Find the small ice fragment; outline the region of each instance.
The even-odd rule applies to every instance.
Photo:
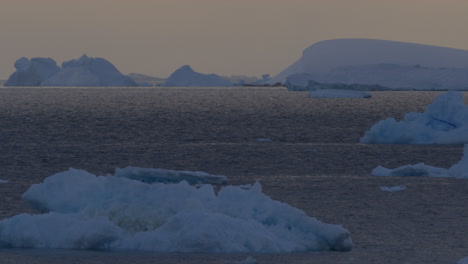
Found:
[[[260,142],[270,142],[273,140],[266,138],[258,138],[257,141]]]
[[[403,185],[399,185],[401,186],[394,186],[390,187],[384,186],[380,187],[380,188],[382,191],[393,192],[405,190],[407,187]]]
[[[10,181],[4,180],[0,180],[0,183],[6,183]]]

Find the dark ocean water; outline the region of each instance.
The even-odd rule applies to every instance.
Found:
[[[468,210],[467,205],[468,183],[464,180],[428,178],[383,178],[370,176],[370,171],[378,165],[393,167],[421,162],[435,166],[448,167],[458,161],[462,154],[462,145],[422,146],[394,145],[359,145],[359,138],[377,121],[390,117],[401,118],[406,112],[421,112],[440,92],[374,92],[371,99],[313,99],[307,97],[307,92],[289,92],[284,88],[0,88],[0,178],[10,183],[0,184],[0,219],[23,213],[35,213],[19,197],[31,184],[40,182],[50,175],[73,167],[101,175],[114,172],[115,168],[131,166],[199,171],[228,176],[230,184],[244,184],[260,181],[265,192],[274,199],[286,202],[327,223],[341,224],[351,232],[355,246],[352,252],[333,252],[286,254],[250,254],[260,263],[453,263],[468,254]],[[224,254],[171,254],[53,250],[0,250],[0,263],[221,263],[245,259],[248,255]],[[407,185],[407,190],[400,192],[382,192],[379,186]],[[257,139],[271,139],[263,143]]]

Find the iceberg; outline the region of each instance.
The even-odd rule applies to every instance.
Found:
[[[128,166],[128,167],[116,169],[114,176],[118,177],[123,177],[136,180],[147,183],[153,183],[157,182],[166,183],[176,183],[180,182],[185,181],[192,185],[201,184],[227,184],[227,177],[220,175],[213,175],[198,171],[180,171],[163,169],[147,168],[143,168]]]
[[[468,89],[467,81],[468,65],[468,50],[457,49],[427,45],[374,39],[333,39],[316,43],[305,49],[300,59],[274,77],[268,82],[273,83],[279,82],[285,83],[288,76],[300,73],[310,74],[315,82],[331,84],[335,83],[377,85],[394,89],[421,90],[451,90]]]
[[[313,91],[309,93],[309,97],[314,98],[370,98],[373,96],[369,93],[358,91],[348,90],[328,89],[322,89],[324,90],[319,90]]]
[[[30,61],[27,57],[22,57],[16,61],[14,65],[16,70],[8,79],[4,84],[4,86],[40,86],[42,82],[57,73],[60,69],[57,64],[53,59],[49,58],[32,58]]]
[[[188,65],[184,65],[169,76],[164,83],[159,86],[176,87],[215,87],[234,86],[231,82],[215,74],[204,74],[196,72]]]
[[[120,73],[115,66],[108,61],[102,58],[91,58],[84,55],[78,59],[63,62],[61,68],[57,66],[56,62],[50,58],[33,58],[30,60],[24,57],[16,61],[15,66],[17,70],[13,73],[5,84],[5,86],[137,86],[136,82],[131,78]]]
[[[42,82],[40,86],[137,86],[136,82],[131,78],[122,74],[115,66],[108,61],[102,58],[91,58],[83,54],[79,59],[67,61],[62,63],[62,67],[60,71]]]
[[[463,94],[458,91],[450,91],[439,96],[429,105],[423,113],[407,113],[401,121],[397,121],[393,118],[388,118],[373,125],[360,140],[361,143],[370,144],[463,144],[468,143],[468,106],[464,105]]]
[[[390,169],[380,166],[376,167],[371,173],[371,175],[376,176],[401,176],[424,177],[447,177],[464,179],[468,179],[468,143],[464,147],[464,154],[461,160],[457,163],[453,165],[448,169],[430,166],[423,163],[419,163],[414,165],[405,165],[394,169]]]
[[[334,250],[341,251],[351,250],[352,244],[349,232],[341,226],[324,223],[285,203],[273,200],[262,192],[260,182],[250,186],[223,186],[217,192],[211,184],[193,186],[184,181],[176,183],[146,183],[124,177],[116,177],[112,175],[98,176],[82,170],[71,169],[48,177],[41,183],[32,185],[21,197],[43,214],[35,215],[22,214],[0,221],[0,247],[59,248],[83,248],[121,250],[141,250],[159,252],[250,252],[277,253]]]

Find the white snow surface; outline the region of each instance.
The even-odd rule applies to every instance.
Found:
[[[216,193],[212,185],[206,184],[199,187],[192,186],[184,181],[175,184],[157,183],[150,184],[122,177],[108,176],[97,176],[82,170],[71,169],[46,178],[43,183],[33,185],[21,196],[32,206],[44,212],[40,215],[18,215],[0,222],[0,247],[65,248],[122,249],[155,251],[160,252],[256,252],[275,253],[330,250],[346,251],[351,249],[352,243],[349,232],[341,226],[323,223],[314,218],[307,216],[304,212],[285,203],[273,200],[262,192],[261,186],[258,182],[250,188],[243,186],[224,186]]]
[[[369,93],[358,91],[347,90],[329,89],[324,89],[322,90],[318,90],[312,91],[309,93],[309,97],[314,98],[369,98],[373,96]]]
[[[69,61],[62,63],[62,68],[58,67],[55,61],[50,58],[32,58],[31,61],[24,57],[15,62],[15,66],[17,70],[13,73],[5,84],[5,86],[137,86],[136,82],[131,78],[120,73],[114,65],[108,61],[102,58],[92,58],[84,55],[78,59]]]
[[[415,89],[467,89],[465,80],[468,67],[468,51],[465,50],[411,43],[373,39],[333,39],[316,43],[305,49],[300,59],[271,79],[268,83],[274,83],[278,82],[285,83],[287,77],[294,74],[303,73],[311,74],[314,80],[321,83],[334,83],[379,85],[392,88]]]
[[[464,154],[461,160],[457,163],[453,165],[448,169],[430,166],[423,163],[419,163],[414,165],[405,165],[394,169],[390,169],[380,166],[376,167],[371,173],[371,175],[376,176],[402,176],[425,177],[450,177],[464,179],[468,179],[468,143],[464,147]]]
[[[361,143],[374,144],[463,144],[468,143],[468,106],[464,105],[463,94],[458,91],[450,91],[439,96],[429,105],[423,113],[407,113],[401,121],[397,121],[393,118],[388,118],[373,125],[360,140]]]
[[[190,184],[227,184],[227,177],[220,175],[212,175],[204,172],[196,171],[180,171],[164,169],[154,168],[144,168],[136,167],[128,166],[130,167],[120,168],[116,169],[114,176],[118,177],[123,177],[136,180],[147,183],[153,183],[157,182],[166,183],[177,183],[182,181],[186,181]]]
[[[234,86],[231,82],[215,74],[204,74],[196,72],[188,65],[184,65],[169,76],[164,83],[161,84],[161,86],[176,87],[215,87]]]

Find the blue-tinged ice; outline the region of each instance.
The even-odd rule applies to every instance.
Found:
[[[16,61],[14,65],[16,70],[9,78],[3,86],[40,86],[42,82],[46,80],[61,70],[53,59],[49,58],[32,58],[30,61],[27,57],[22,57]]]
[[[400,176],[423,177],[448,177],[464,179],[468,179],[468,144],[464,146],[464,154],[461,160],[447,169],[427,165],[423,163],[419,163],[414,165],[406,165],[393,169],[389,169],[381,166],[377,166],[371,173],[371,175],[376,176]]]
[[[185,181],[192,185],[199,184],[227,184],[227,177],[222,175],[214,175],[203,172],[197,171],[181,171],[164,169],[154,168],[144,168],[128,166],[128,167],[116,169],[115,174],[116,177],[123,177],[127,178],[141,181],[147,183],[153,183],[157,182],[164,183],[177,183],[183,181]]]
[[[46,178],[43,183],[33,185],[21,196],[31,205],[45,214],[41,215],[19,215],[0,222],[0,245],[5,247],[87,248],[108,249],[143,250],[161,252],[255,252],[276,253],[331,250],[345,251],[353,248],[349,232],[341,226],[323,223],[288,204],[273,200],[262,192],[260,182],[250,186],[224,186],[217,192],[211,184],[193,186],[184,181],[177,183],[147,183],[122,177],[108,176],[97,176],[82,170],[71,169]]]
[[[84,55],[77,59],[67,61],[62,63],[62,67],[60,71],[41,83],[41,86],[137,86],[136,82],[131,78],[123,74],[110,62],[102,58],[92,58]]]
[[[468,106],[464,105],[462,93],[457,91],[450,91],[439,96],[429,105],[423,113],[407,113],[401,121],[397,121],[393,118],[388,118],[373,125],[360,140],[361,143],[372,144],[463,144],[468,143]]]
[[[204,74],[196,72],[188,65],[184,65],[169,76],[164,83],[161,84],[161,86],[177,87],[217,87],[234,86],[231,82],[215,74]]]
[[[57,66],[56,62],[50,58],[33,58],[30,60],[24,57],[15,62],[16,71],[13,73],[5,84],[5,86],[96,86],[137,86],[136,82],[131,78],[122,74],[112,63],[102,58],[92,58],[84,55],[78,59],[63,62],[61,68]]]

